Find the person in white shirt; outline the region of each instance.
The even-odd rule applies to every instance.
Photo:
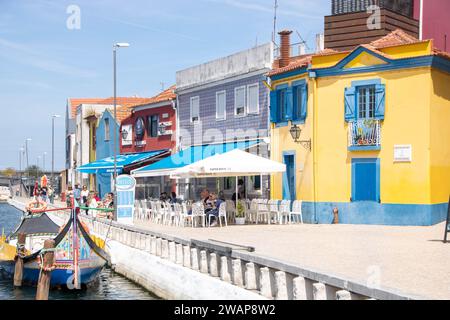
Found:
[[[89,208],[97,208],[98,206],[97,199],[96,201],[94,192],[90,192],[88,198],[87,204]],[[97,210],[89,210],[88,214],[94,217],[94,219],[97,215]]]

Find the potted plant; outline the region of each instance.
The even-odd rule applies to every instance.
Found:
[[[240,201],[238,201],[237,206],[236,216],[235,220],[237,225],[244,225],[245,223],[245,211],[244,204]]]

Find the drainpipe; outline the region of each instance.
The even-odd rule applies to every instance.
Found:
[[[423,40],[423,0],[420,0],[420,9],[419,16],[420,14],[419,21],[419,40]]]
[[[316,224],[318,223],[317,214],[317,188],[316,184],[317,168],[317,115],[317,104],[318,106],[317,99],[318,99],[317,92],[317,79],[314,74],[314,77],[312,78],[313,84],[313,139],[312,143],[313,161],[313,182],[314,204],[314,223]]]

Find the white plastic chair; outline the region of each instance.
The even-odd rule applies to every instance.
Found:
[[[228,218],[230,222],[233,221],[236,215],[236,207],[234,201],[230,200],[226,200],[226,209]]]
[[[190,221],[191,225],[193,225],[193,222],[192,215],[189,215],[188,212],[187,206],[186,202],[183,202],[181,206],[182,208],[182,210],[180,216],[180,225],[183,227],[187,226],[186,225],[185,223],[186,221]]]
[[[267,223],[270,224],[270,212],[267,203],[267,199],[259,199],[258,202],[258,206],[256,218],[256,223],[257,225],[259,221],[261,216],[266,217]]]
[[[295,200],[293,203],[292,210],[293,211],[289,212],[289,223],[292,223],[292,217],[295,216],[299,216],[300,218],[301,223],[303,224],[302,209],[302,200]]]
[[[280,218],[279,205],[278,207],[279,201],[277,200],[269,200],[268,202],[269,216],[269,220],[271,220],[274,216],[277,221],[274,222],[280,222]]]
[[[205,223],[206,217],[204,209],[203,201],[202,203],[201,201],[194,204],[193,203],[192,210],[192,216],[193,222],[192,226],[194,229],[197,225],[197,220],[200,219],[201,223],[202,226],[205,227]]]
[[[254,199],[250,202],[250,206],[249,208],[246,212],[246,220],[251,223],[256,222],[257,217],[258,205],[258,199]]]
[[[220,227],[222,227],[222,218],[224,219],[225,225],[225,226],[229,225],[227,223],[227,217],[226,202],[222,202],[219,207],[219,213],[217,218],[219,221]],[[208,214],[208,227],[212,226],[211,225],[211,217],[215,215],[212,214]]]
[[[282,200],[280,206],[278,218],[279,219],[279,223],[282,224],[283,222],[283,218],[285,218],[286,224],[289,222],[290,209],[291,201],[289,200]]]

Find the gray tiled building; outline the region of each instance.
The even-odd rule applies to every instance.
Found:
[[[180,150],[192,146],[241,141],[262,141],[257,146],[253,147],[248,151],[268,158],[269,126],[269,91],[263,82],[266,78],[267,72],[271,69],[273,60],[273,45],[269,43],[222,58],[177,72],[177,82],[176,86],[178,113],[177,143]],[[224,179],[195,179],[190,192],[198,193],[199,189],[206,187],[213,190],[222,189],[228,196],[234,189],[234,180]],[[268,177],[251,177],[245,179],[247,193],[250,197],[267,196],[269,184]],[[189,190],[189,185],[184,187]]]

